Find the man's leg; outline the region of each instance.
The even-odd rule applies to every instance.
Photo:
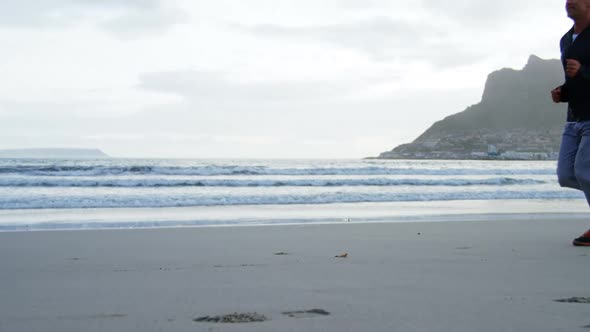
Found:
[[[585,194],[587,202],[590,204],[590,122],[585,122],[576,124],[577,133],[580,141],[574,164],[575,176],[580,186],[580,188]],[[578,246],[590,246],[590,230],[589,230],[573,241],[573,245]]]
[[[576,156],[578,152],[580,141],[575,123],[566,123],[564,130],[560,147],[557,169],[558,183],[559,181],[560,186],[582,190],[577,178],[576,179],[575,166]]]
[[[576,178],[580,188],[584,193],[590,205],[590,122],[578,123],[578,134],[580,138],[580,141],[575,159],[574,166],[575,178]]]

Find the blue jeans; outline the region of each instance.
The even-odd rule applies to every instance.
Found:
[[[583,122],[570,122],[566,123],[563,134],[559,155],[557,170],[558,179],[560,186],[577,189],[583,191],[590,206],[590,121]]]

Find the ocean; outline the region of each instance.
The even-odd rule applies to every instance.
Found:
[[[0,159],[0,231],[78,229],[252,225],[417,220],[430,220],[447,216],[471,216],[495,214],[539,214],[573,212],[583,214],[588,208],[582,192],[558,187],[555,173],[556,161],[454,161],[432,160],[231,160],[125,159],[73,160]]]

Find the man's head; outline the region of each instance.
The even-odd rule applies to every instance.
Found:
[[[590,0],[566,0],[566,11],[568,16],[575,21],[588,19],[590,16]]]

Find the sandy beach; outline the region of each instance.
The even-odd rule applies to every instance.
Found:
[[[564,216],[552,218],[511,217],[506,220],[470,220],[435,222],[188,228],[0,233],[0,331],[359,331],[577,331],[590,325],[590,304],[561,302],[555,300],[590,296],[590,248],[571,247],[571,240],[590,226],[590,222]],[[202,321],[233,313],[250,314],[241,317],[264,317],[262,322],[225,323]]]

